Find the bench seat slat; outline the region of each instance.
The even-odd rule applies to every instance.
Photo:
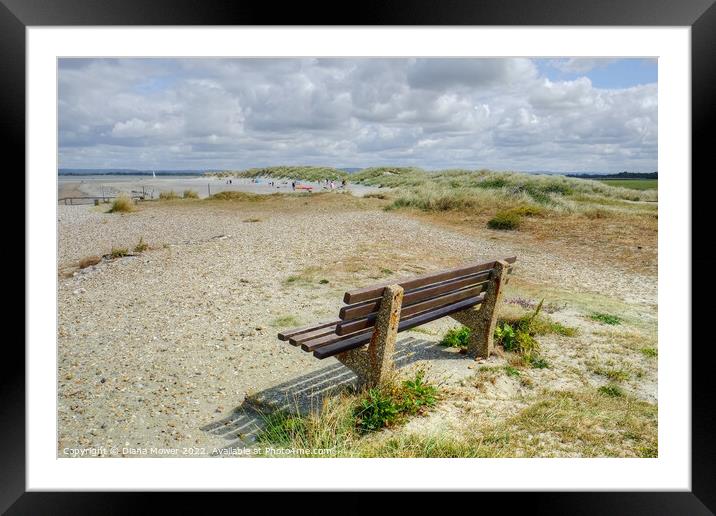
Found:
[[[403,308],[418,302],[435,297],[442,294],[462,289],[469,286],[488,283],[490,279],[491,271],[486,271],[456,278],[429,285],[405,292],[402,303]],[[379,310],[381,300],[377,299],[356,305],[351,305],[342,307],[339,312],[339,317],[343,322],[368,316],[375,313]]]
[[[341,320],[336,320],[326,321],[312,325],[288,330],[278,333],[278,339],[283,341],[288,340],[292,337],[301,334],[326,327],[328,326],[335,325]]]
[[[484,294],[482,294],[483,286],[479,285],[441,295],[430,299],[407,306],[401,307],[401,320],[410,316],[430,309],[434,309],[472,297],[481,296],[484,300]],[[335,333],[339,335],[346,335],[365,328],[374,327],[378,315],[372,314],[365,318],[348,321],[343,321],[336,326]]]
[[[344,298],[344,303],[349,304],[379,298],[386,286],[397,283],[406,290],[413,289],[422,286],[466,275],[490,270],[495,267],[495,261],[481,263],[475,263],[436,273],[432,273],[410,278],[405,278],[379,285],[374,285],[351,291],[345,293]],[[510,264],[516,262],[516,256],[503,259]]]
[[[447,305],[436,310],[431,310],[400,321],[398,328],[398,332],[407,330],[412,328],[443,317],[466,309],[481,303],[482,298],[478,296]],[[319,359],[323,359],[340,353],[346,351],[360,347],[371,341],[372,331],[366,331],[356,335],[350,335],[345,337],[341,340],[319,347],[313,351],[314,356]]]
[[[296,346],[300,345],[302,342],[332,334],[335,334],[336,329],[336,325],[331,325],[312,331],[303,333],[290,337],[288,341],[291,345]]]

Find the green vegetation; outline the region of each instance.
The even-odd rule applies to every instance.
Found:
[[[658,180],[654,179],[601,179],[600,181],[612,186],[625,188],[639,190],[654,190],[658,189]]]
[[[128,196],[124,195],[119,195],[113,202],[107,213],[128,213],[137,210],[132,200]]]
[[[629,372],[623,369],[613,368],[595,367],[593,369],[594,373],[605,377],[613,382],[620,382],[628,380],[630,376]]]
[[[524,358],[528,364],[539,356],[539,344],[534,337],[538,332],[533,328],[533,324],[539,314],[543,304],[543,299],[533,312],[518,319],[511,324],[503,320],[497,324],[495,331],[495,344],[501,344],[506,351],[516,353]]]
[[[318,279],[318,273],[324,272],[321,267],[312,266],[304,269],[296,273],[290,275],[282,282],[286,286],[296,285],[301,286],[307,286],[314,285],[319,282]]]
[[[248,223],[252,223],[259,222],[262,220],[258,218],[246,218],[248,219],[244,219],[242,222]]]
[[[238,177],[254,178],[269,177],[279,179],[292,179],[304,181],[321,181],[326,179],[333,180],[338,180],[349,177],[349,173],[330,167],[298,166],[275,166],[277,167],[258,168],[254,168],[243,171],[234,172],[233,176]]]
[[[492,229],[505,230],[511,230],[516,229],[520,226],[521,218],[519,215],[508,210],[499,212],[491,219],[488,221],[487,226]]]
[[[143,252],[149,248],[149,245],[144,242],[143,237],[140,237],[140,239],[138,243],[134,248],[134,252],[140,253]]]
[[[281,316],[275,319],[271,322],[271,326],[276,327],[295,327],[300,324],[299,320],[295,316],[289,315],[284,315],[286,316]]]
[[[611,397],[618,397],[620,398],[625,396],[624,392],[620,386],[613,384],[607,384],[609,385],[602,386],[598,388],[598,393]]]
[[[474,457],[541,457],[570,456],[593,457],[654,457],[658,456],[657,406],[626,395],[617,396],[597,391],[542,391],[537,393],[527,407],[503,421],[475,421],[472,432],[417,432],[398,428],[396,419],[392,419],[393,433],[370,432],[368,438],[364,437],[365,432],[357,428],[354,416],[356,397],[344,396],[326,401],[320,413],[303,416],[275,413],[265,418],[266,426],[258,437],[258,445],[305,449],[330,449],[335,457]],[[382,404],[381,414],[392,414],[384,397],[380,397]]]
[[[179,197],[175,191],[171,190],[169,191],[164,191],[160,192],[159,197],[159,199],[163,201],[179,199]]]
[[[471,330],[463,325],[459,327],[450,329],[438,344],[442,346],[461,348],[467,348]]]
[[[336,448],[344,454],[349,454],[351,449],[360,439],[361,435],[405,423],[410,416],[422,414],[437,403],[437,388],[425,380],[423,371],[418,371],[414,377],[400,382],[394,379],[360,393],[332,398],[325,401],[322,410],[305,415],[295,415],[282,411],[265,416],[263,428],[257,436],[257,443],[267,445],[314,449]]]
[[[532,368],[543,368],[548,367],[547,361],[539,355],[539,343],[534,337],[538,335],[556,334],[571,337],[577,334],[576,328],[565,326],[550,319],[546,316],[539,314],[545,300],[541,300],[533,311],[517,317],[499,319],[496,326],[494,336],[495,344],[502,345],[505,351],[517,354],[519,358],[515,363],[529,364]],[[439,343],[443,346],[463,349],[467,348],[471,330],[464,325],[448,330]]]
[[[110,253],[110,257],[113,259],[124,257],[129,255],[129,251],[128,248],[115,248],[113,247]]]
[[[506,366],[505,369],[506,374],[511,377],[519,377],[521,372],[517,369],[511,366]]]
[[[658,356],[658,352],[656,348],[650,347],[645,347],[640,349],[640,352],[646,357],[650,358],[654,358]]]
[[[603,181],[572,178],[555,175],[545,175],[483,170],[445,170],[430,172],[414,167],[372,167],[353,174],[329,167],[299,166],[277,166],[214,174],[223,177],[230,176],[254,178],[294,179],[300,181],[347,180],[352,183],[396,189],[392,194],[374,193],[366,196],[382,199],[395,198],[389,207],[393,209],[410,207],[425,211],[443,211],[460,210],[480,213],[486,210],[518,208],[517,216],[536,216],[544,214],[524,210],[523,206],[538,206],[545,210],[556,212],[571,212],[589,208],[589,198],[598,203],[603,200],[626,209],[625,201],[656,201],[657,195],[656,190],[638,190],[611,185]]]
[[[591,314],[590,313],[589,318],[598,322],[609,325],[618,325],[622,323],[622,319],[620,317],[605,313],[595,312]]]
[[[193,190],[188,189],[183,191],[183,198],[186,199],[198,199],[199,197],[197,192]]]

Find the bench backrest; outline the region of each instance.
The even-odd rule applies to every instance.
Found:
[[[484,292],[491,280],[496,261],[482,263],[473,263],[456,268],[357,289],[344,293],[345,306],[340,309],[338,319],[309,327],[292,330],[279,334],[279,338],[300,346],[306,351],[312,351],[317,358],[325,358],[367,344],[371,339],[385,287],[392,284],[397,284],[404,288],[398,331],[403,331],[477,305],[484,300]],[[511,264],[516,261],[516,256],[503,260]]]
[[[384,288],[390,284],[398,284],[405,290],[401,310],[401,320],[429,310],[436,310],[447,305],[469,300],[476,304],[482,300],[482,295],[490,280],[495,261],[484,263],[474,263],[456,268],[391,282],[346,292],[343,301],[348,304],[340,309],[339,316],[340,321],[337,325],[336,334],[345,335],[374,326]],[[509,263],[514,263],[515,257],[505,259]]]

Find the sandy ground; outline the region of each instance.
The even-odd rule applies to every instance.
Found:
[[[342,201],[339,194],[326,205],[293,202],[286,210],[257,203],[153,203],[127,215],[107,214],[92,206],[58,206],[59,254],[58,304],[59,310],[58,343],[58,456],[71,447],[117,447],[115,455],[121,456],[124,448],[146,448],[148,455],[218,455],[228,445],[239,443],[251,432],[257,411],[288,395],[319,402],[322,391],[351,380],[351,374],[332,358],[321,361],[276,339],[279,330],[334,317],[346,289],[462,263],[518,255],[518,262],[505,299],[537,295],[561,307],[552,317],[582,328],[582,338],[549,337],[542,342],[545,355],[556,367],[533,372],[543,385],[555,388],[604,383],[599,375],[588,373],[591,361],[609,359],[645,371],[640,380],[626,387],[639,398],[656,400],[656,370],[614,344],[635,332],[656,340],[656,277],[587,262],[588,258],[545,251],[517,233],[509,238],[489,229],[480,237],[466,235],[406,215]],[[445,319],[401,335],[398,351],[404,365],[428,364],[433,375],[455,385],[474,372],[475,362],[433,345],[453,322]],[[141,237],[152,249],[77,271],[76,261],[90,255],[104,255],[117,246],[132,248]],[[631,326],[613,331],[585,320],[584,313],[595,306],[619,310]],[[518,396],[520,387],[500,381],[485,402]]]
[[[225,191],[239,191],[260,194],[282,193],[293,192],[291,182],[286,180],[277,180],[270,184],[268,179],[261,179],[255,182],[247,178],[231,178],[231,185],[226,178],[183,176],[161,176],[154,178],[150,176],[114,176],[98,175],[94,176],[58,176],[58,198],[89,196],[115,196],[121,193],[132,195],[142,194],[155,199],[163,192],[173,191],[180,195],[186,190],[194,190],[200,198],[205,198],[212,194]],[[349,183],[346,189],[357,197],[379,189],[379,188]],[[327,191],[326,185],[303,181],[296,184],[314,187],[313,192]],[[336,191],[340,190],[340,184],[336,182]]]

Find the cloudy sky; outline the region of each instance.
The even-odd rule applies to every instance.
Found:
[[[362,167],[382,165],[534,171],[657,171],[657,62],[643,59],[353,59],[200,59],[59,59],[59,168],[216,169],[233,169],[277,165],[324,165],[340,167]]]

